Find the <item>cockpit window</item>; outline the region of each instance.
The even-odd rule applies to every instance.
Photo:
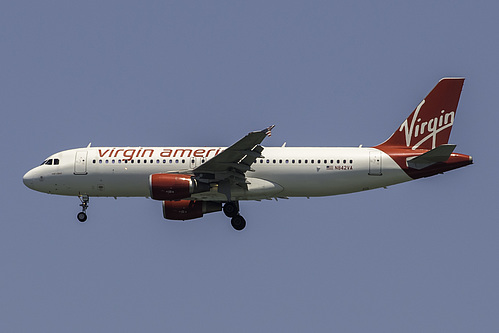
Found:
[[[45,160],[41,165],[59,165],[59,159],[47,159],[49,160]]]

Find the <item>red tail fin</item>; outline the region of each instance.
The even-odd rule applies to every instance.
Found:
[[[376,147],[395,147],[417,149],[433,149],[448,142],[455,116],[462,88],[464,82],[464,78],[442,78],[433,89],[411,114],[392,135],[389,139]]]

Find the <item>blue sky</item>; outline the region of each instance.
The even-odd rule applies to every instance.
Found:
[[[499,296],[497,174],[497,83],[499,59],[497,5],[494,1],[420,1],[416,2],[378,1],[260,1],[244,2],[84,1],[4,1],[0,6],[1,79],[0,84],[2,171],[0,223],[0,331],[5,332],[174,331],[253,332],[257,331],[426,332],[487,332],[498,326]],[[374,191],[334,197],[241,203],[242,212],[249,224],[243,233],[234,232],[223,213],[208,214],[202,219],[184,223],[162,220],[161,203],[142,198],[91,199],[87,224],[77,223],[78,198],[53,196],[28,190],[22,183],[22,175],[54,152],[92,144],[96,146],[229,146],[247,133],[276,123],[272,136],[263,142],[268,146],[371,146],[386,140],[442,76],[466,76],[451,140],[459,152],[472,155],[476,164],[441,175]]]

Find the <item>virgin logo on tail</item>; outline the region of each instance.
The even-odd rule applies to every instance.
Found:
[[[420,149],[426,149],[431,150],[443,144],[447,144],[454,121],[456,111],[464,81],[464,78],[445,78],[440,80],[430,93],[427,95],[411,114],[392,135],[389,139],[377,147],[386,147]]]
[[[404,121],[398,131],[405,131],[406,147],[412,147],[413,150],[419,147],[427,141],[431,139],[432,141],[432,149],[436,148],[437,138],[437,134],[448,128],[452,127],[454,121],[455,111],[447,112],[442,109],[439,117],[435,117],[427,121],[423,121],[419,116],[420,109],[424,105],[425,101],[424,99],[416,109],[413,114],[409,126],[409,120],[411,116]],[[415,143],[412,143],[412,139],[419,140]]]

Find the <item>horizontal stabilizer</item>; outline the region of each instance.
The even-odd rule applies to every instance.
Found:
[[[419,170],[430,166],[436,163],[443,162],[447,161],[457,145],[447,144],[443,144],[419,156],[413,157],[407,159],[407,166],[414,169]]]

